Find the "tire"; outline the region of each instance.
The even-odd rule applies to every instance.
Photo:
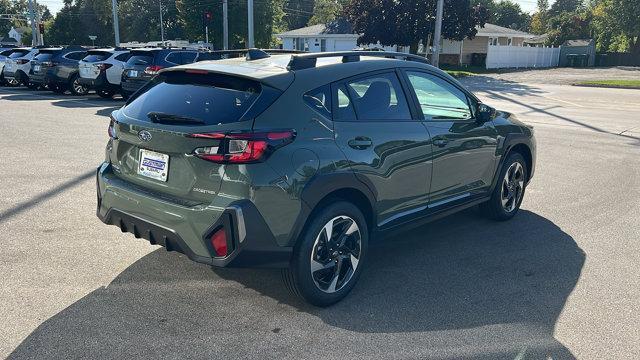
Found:
[[[61,85],[51,85],[50,88],[50,90],[57,94],[64,94],[66,91],[67,90],[65,86]]]
[[[78,74],[74,74],[71,78],[69,82],[69,86],[68,87],[72,94],[72,95],[81,96],[85,95],[89,92],[88,91],[87,87],[84,86],[79,83],[79,76]]]
[[[329,306],[341,300],[350,292],[357,282],[366,259],[369,233],[366,221],[361,211],[354,205],[348,202],[337,199],[329,204],[313,215],[294,248],[292,260],[289,268],[283,271],[283,277],[285,284],[293,294],[316,306],[323,307]],[[330,228],[332,233],[331,242],[327,241],[327,232],[326,228]]]
[[[14,79],[10,79],[12,80],[6,80],[6,86],[13,87],[19,86],[20,84],[20,80]]]
[[[526,161],[520,153],[514,152],[509,154],[500,171],[497,183],[489,201],[483,203],[480,207],[482,212],[494,220],[503,221],[511,219],[518,211],[524,197],[526,188],[526,180],[528,175]]]
[[[28,76],[23,72],[21,71],[17,74],[19,74],[19,78],[20,78],[18,86],[19,85],[20,85],[28,87],[29,85],[29,81]]]
[[[115,93],[115,91],[109,90],[97,90],[96,92],[101,98],[110,99],[112,98]]]

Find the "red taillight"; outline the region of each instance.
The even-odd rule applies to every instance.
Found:
[[[205,160],[217,163],[226,163],[237,164],[257,162],[263,160],[266,155],[278,148],[286,145],[293,141],[295,137],[295,130],[284,130],[286,131],[266,132],[228,133],[229,134],[217,133],[193,134],[189,137],[208,139],[215,139],[220,140],[218,146],[207,146],[198,148],[194,151],[194,155]]]
[[[148,67],[143,71],[147,74],[152,75],[156,75],[162,68],[162,67],[157,65],[153,65]]]
[[[214,233],[210,238],[211,244],[217,256],[223,257],[227,255],[228,250],[225,229],[221,228]]]
[[[108,69],[112,66],[112,64],[108,64],[102,63],[104,64],[99,64],[97,65],[97,69],[100,71],[104,71]]]
[[[115,139],[117,138],[115,128],[115,124],[117,123],[114,118],[111,118],[110,123],[108,129],[108,134],[111,139]]]

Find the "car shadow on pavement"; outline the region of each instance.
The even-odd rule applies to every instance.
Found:
[[[356,357],[390,358],[409,350],[420,357],[487,359],[574,359],[572,353],[554,338],[555,323],[578,280],[586,257],[572,238],[551,221],[537,214],[524,210],[508,223],[485,220],[473,209],[371,245],[368,263],[358,285],[344,301],[325,309],[312,307],[291,296],[284,287],[277,269],[214,269],[193,263],[182,255],[157,250],[143,257],[123,271],[107,286],[95,290],[42,323],[9,355],[12,359],[101,357],[122,358],[195,357],[202,358],[256,358],[315,357],[336,358],[336,354],[349,353]],[[332,344],[333,353],[322,353],[322,344]]]
[[[478,92],[490,90],[491,91],[498,91],[504,95],[539,95],[547,92],[535,86],[497,78],[489,76],[477,75],[473,76],[465,77],[458,79],[467,89],[473,92]]]

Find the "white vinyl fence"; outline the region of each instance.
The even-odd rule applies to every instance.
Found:
[[[490,45],[487,52],[486,65],[486,69],[499,68],[533,68],[556,67],[558,66],[560,54],[560,47],[533,47],[511,46]]]

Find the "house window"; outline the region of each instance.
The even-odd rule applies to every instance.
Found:
[[[498,45],[498,38],[494,37],[489,37],[488,45]]]
[[[513,41],[513,37],[512,39],[511,37],[507,39],[507,44],[508,46],[512,46]]]
[[[320,42],[320,51],[322,52],[326,52],[327,48],[326,50],[326,39],[321,39]]]

